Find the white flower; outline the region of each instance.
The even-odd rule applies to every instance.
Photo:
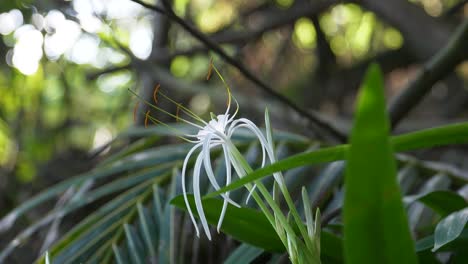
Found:
[[[267,156],[271,163],[275,161],[272,143],[267,140],[259,128],[251,121],[245,118],[234,119],[237,112],[229,116],[229,105],[226,113],[215,117],[207,123],[205,121],[205,126],[200,129],[196,135],[196,140],[192,141],[195,145],[189,151],[184,161],[182,169],[182,186],[184,199],[191,219],[199,237],[199,232],[198,227],[188,201],[186,188],[187,166],[190,159],[197,149],[201,149],[196,159],[193,171],[193,190],[196,209],[204,231],[207,237],[211,240],[211,236],[206,217],[204,213],[199,185],[201,172],[203,167],[211,184],[217,190],[221,189],[213,172],[210,155],[211,150],[216,147],[221,147],[226,166],[226,185],[231,183],[232,170],[231,166],[233,166],[240,178],[247,174],[242,165],[233,153],[234,144],[231,142],[231,138],[239,128],[244,128],[250,130],[256,137],[260,143],[262,151],[262,168],[265,164]],[[229,191],[222,195],[224,202],[217,226],[218,233],[222,224],[226,211],[228,202],[238,207],[240,206],[229,198]],[[280,185],[283,186],[282,178],[275,174],[275,178]],[[251,189],[249,196],[254,190]]]
[[[230,115],[231,96],[230,89],[226,86],[228,94],[228,100],[226,113],[214,116],[208,123],[189,110],[159,91],[159,84],[155,89],[153,96],[155,103],[159,102],[156,95],[160,95],[177,106],[177,112],[175,115],[151,103],[140,98],[135,92],[131,91],[141,100],[154,109],[160,112],[199,129],[197,133],[193,135],[178,136],[184,140],[194,144],[185,157],[182,168],[182,188],[184,200],[190,217],[194,225],[198,237],[200,234],[196,221],[188,200],[186,181],[188,164],[192,156],[199,150],[193,169],[193,178],[192,180],[194,197],[196,209],[204,231],[207,237],[211,240],[211,236],[208,224],[203,208],[200,190],[200,176],[203,168],[209,180],[209,181],[216,191],[221,188],[214,174],[211,162],[210,152],[214,148],[221,148],[226,166],[226,175],[225,184],[230,185],[232,176],[232,167],[240,178],[247,174],[243,160],[231,139],[234,134],[240,127],[249,130],[259,141],[262,151],[262,160],[261,167],[265,166],[267,158],[272,163],[276,161],[273,149],[273,144],[269,133],[266,138],[260,129],[251,121],[245,118],[234,119],[238,112],[239,106],[236,100],[236,110]],[[241,207],[229,197],[230,193],[227,192],[221,195],[224,201],[217,226],[217,231],[219,232],[229,203],[237,207]],[[150,111],[146,112],[145,127],[149,120],[154,123],[163,125],[176,132],[176,134],[180,135],[177,130],[150,115]],[[273,175],[281,189],[285,186],[282,177],[278,172]],[[256,186],[248,185],[250,191],[247,201],[254,191]],[[179,109],[184,114],[189,117],[191,121],[179,116]],[[223,82],[223,78],[219,75]]]

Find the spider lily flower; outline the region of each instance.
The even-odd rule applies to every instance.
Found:
[[[240,178],[247,174],[247,173],[238,155],[239,153],[231,140],[235,133],[241,128],[246,129],[252,133],[260,143],[262,152],[262,160],[261,167],[265,166],[267,158],[270,162],[275,162],[275,158],[271,138],[265,137],[261,130],[251,121],[245,118],[236,118],[239,108],[238,102],[234,99],[237,108],[231,114],[231,103],[233,98],[229,88],[215,67],[216,71],[225,85],[228,95],[227,109],[224,114],[212,115],[208,123],[187,108],[176,102],[159,90],[159,84],[155,89],[153,97],[155,103],[159,102],[158,95],[178,106],[177,107],[177,113],[174,115],[147,101],[140,99],[152,108],[198,129],[198,133],[191,135],[182,135],[180,132],[161,121],[150,115],[150,111],[146,112],[145,127],[148,121],[150,121],[156,124],[161,124],[175,131],[182,140],[195,144],[188,152],[183,162],[181,176],[183,196],[190,218],[194,225],[197,236],[201,235],[196,221],[188,200],[186,179],[188,175],[188,164],[192,157],[197,154],[193,169],[192,180],[195,205],[203,230],[210,241],[211,237],[207,220],[203,208],[200,189],[200,179],[203,169],[206,174],[211,185],[217,190],[221,188],[215,175],[212,166],[210,154],[213,149],[217,148],[221,148],[226,166],[226,175],[225,184],[230,185],[232,177],[232,167]],[[241,206],[229,197],[230,193],[227,192],[221,195],[223,199],[223,205],[217,225],[217,231],[219,232],[229,203],[239,208]],[[273,174],[280,187],[285,185],[279,174]],[[247,199],[249,199],[256,186],[254,185],[249,188],[250,192]],[[179,115],[179,109],[184,114],[184,118]],[[133,93],[138,97],[137,93],[130,91]]]
[[[258,127],[251,121],[245,118],[235,119],[238,109],[231,116],[229,113],[230,105],[229,103],[225,114],[215,116],[202,128],[198,131],[194,145],[185,158],[182,168],[182,186],[184,199],[191,219],[194,224],[198,237],[199,231],[194,217],[188,202],[186,186],[187,166],[190,159],[195,152],[200,149],[200,151],[196,159],[193,171],[193,190],[196,209],[205,234],[211,241],[211,236],[206,217],[204,213],[199,185],[202,168],[204,170],[214,188],[217,190],[220,188],[215,178],[211,164],[210,154],[213,148],[222,148],[222,152],[226,166],[226,185],[230,184],[232,177],[232,166],[240,178],[247,174],[240,161],[236,157],[237,151],[233,151],[235,147],[231,140],[232,137],[239,128],[244,128],[250,130],[256,137],[260,143],[262,151],[262,167],[265,165],[267,156],[270,161],[274,161],[273,150],[265,137]],[[239,206],[229,198],[229,191],[223,195],[224,202],[217,226],[217,232],[220,229],[225,215],[228,203]],[[282,178],[277,177],[278,183],[282,184]],[[251,188],[249,197],[255,189]]]
[[[225,184],[230,185],[232,178],[232,168],[241,178],[254,170],[247,163],[232,141],[232,138],[239,129],[249,130],[259,142],[262,152],[262,160],[261,167],[265,166],[267,160],[271,163],[276,162],[272,137],[272,133],[267,110],[265,113],[266,135],[251,121],[245,118],[236,118],[240,106],[234,98],[237,108],[231,113],[231,105],[232,97],[229,88],[218,71],[214,68],[225,85],[228,95],[227,109],[224,114],[212,115],[210,120],[206,121],[159,91],[159,86],[156,87],[153,97],[155,103],[158,103],[157,93],[177,106],[177,111],[175,115],[168,112],[149,102],[142,100],[147,104],[158,111],[194,127],[199,130],[194,134],[186,135],[150,115],[150,111],[146,112],[145,126],[149,120],[156,124],[161,124],[176,132],[181,139],[194,144],[187,154],[183,162],[181,176],[183,196],[189,216],[195,228],[197,236],[200,236],[200,231],[188,200],[187,188],[188,164],[196,155],[192,176],[192,187],[194,196],[195,206],[203,231],[210,241],[211,235],[207,219],[204,212],[200,187],[200,179],[204,171],[216,192],[221,188],[212,168],[211,151],[216,148],[220,148],[226,167]],[[261,182],[245,185],[250,192],[248,198],[252,195],[259,206],[279,236],[286,248],[293,263],[320,263],[320,237],[319,214],[313,222],[309,204],[305,202],[307,194],[303,194],[306,217],[306,228],[296,209],[293,201],[287,189],[281,171],[273,174],[275,181],[274,186],[281,191],[290,210],[287,219],[283,214],[275,198],[275,188],[273,188],[273,197]],[[217,231],[219,232],[229,204],[241,207],[230,198],[230,192],[222,193],[223,203],[217,225]],[[294,220],[302,238],[297,235],[289,221],[291,215]],[[255,190],[256,186],[262,198]],[[179,116],[180,111],[185,117]],[[263,198],[268,205],[264,203]]]

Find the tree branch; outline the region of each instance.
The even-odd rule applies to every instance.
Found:
[[[218,44],[243,44],[261,37],[266,32],[280,28],[284,26],[292,24],[300,18],[306,16],[315,17],[326,9],[334,3],[329,1],[324,4],[310,5],[298,4],[292,7],[285,12],[284,10],[267,10],[262,12],[262,14],[255,18],[257,26],[253,28],[242,31],[225,30],[209,36],[210,39]],[[175,56],[182,55],[191,55],[197,53],[210,51],[206,45],[204,46],[197,46],[186,50],[182,50],[171,53],[168,51],[160,57],[157,58],[160,60],[165,61],[169,60]]]
[[[436,82],[442,79],[456,67],[459,63],[468,58],[468,19],[466,19],[456,30],[446,45],[425,64],[416,76],[401,93],[394,97],[390,104],[389,109],[392,127],[395,127],[408,112],[412,110],[431,89]]]
[[[276,91],[264,82],[258,78],[240,62],[227,54],[219,45],[195,28],[187,23],[181,18],[175,14],[171,8],[169,3],[165,0],[163,2],[165,9],[145,3],[139,0],[130,0],[141,5],[155,12],[165,14],[170,19],[181,26],[185,30],[216,53],[228,63],[237,69],[248,79],[259,87],[265,92],[279,101],[288,106],[300,115],[308,119],[315,128],[325,131],[335,139],[341,142],[345,142],[347,138],[346,135],[318,116],[301,108],[289,99]],[[325,1],[317,2],[327,7],[336,2],[336,1]],[[307,5],[310,6],[309,2]]]

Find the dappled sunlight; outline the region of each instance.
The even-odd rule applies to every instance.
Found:
[[[81,34],[81,30],[79,24],[73,21],[65,19],[64,15],[59,11],[52,11],[47,14],[46,19],[46,30],[48,33],[45,38],[45,42],[44,49],[48,58],[52,60],[56,60],[62,55],[73,47],[79,38]]]
[[[171,73],[178,77],[183,77],[187,75],[190,69],[190,61],[187,57],[183,56],[176,56],[178,57],[174,58],[170,66]]]
[[[149,23],[137,23],[131,31],[130,36],[129,47],[130,49],[136,57],[143,60],[148,58],[150,55],[152,50],[153,36],[152,29]]]
[[[127,0],[114,0],[110,1],[98,0],[74,0],[73,3],[76,19],[68,19],[60,10],[51,10],[45,14],[34,12],[30,18],[26,18],[31,24],[22,25],[24,20],[21,12],[16,9],[0,14],[0,34],[7,35],[14,33],[14,47],[11,53],[10,63],[24,75],[30,75],[35,73],[39,67],[43,53],[50,60],[55,61],[65,55],[68,60],[78,64],[88,64],[100,68],[108,64],[123,60],[116,53],[104,60],[98,56],[101,50],[100,43],[97,37],[83,34],[83,31],[94,34],[103,31],[103,22],[98,16],[105,14],[106,18],[119,20],[124,19],[130,33],[129,46],[135,56],[141,59],[146,59],[150,55],[152,47],[152,28],[147,20],[137,21],[137,15],[142,12],[142,8],[138,5]]]
[[[329,39],[331,48],[335,54],[339,55],[339,59],[344,63],[348,64],[356,59],[374,54],[386,49],[399,49],[403,44],[403,39],[401,33],[395,29],[377,20],[372,12],[365,11],[356,4],[341,4],[332,8],[331,12],[321,16],[320,23],[325,33]]]
[[[23,24],[23,16],[21,12],[17,9],[16,9],[11,10],[11,11],[3,13],[0,14],[0,34],[5,35],[7,35],[14,31],[17,28]]]
[[[128,72],[125,71],[111,75],[104,75],[99,77],[97,81],[97,83],[99,90],[107,94],[112,94],[110,93],[116,92],[116,90],[127,87],[131,79],[131,74]]]
[[[226,1],[221,1],[217,2],[209,3],[209,1],[205,1],[204,3],[200,3],[199,10],[200,8],[200,12],[197,16],[197,23],[201,30],[205,32],[213,32],[232,21],[236,13],[235,12],[233,5]],[[202,8],[203,5],[206,8]]]
[[[98,61],[96,59],[98,55],[100,39],[94,36],[88,35],[83,34],[76,42],[71,50],[70,55],[68,56],[70,60],[78,64],[91,64]],[[103,67],[105,65],[95,65],[99,66]]]
[[[308,49],[315,47],[316,43],[316,34],[315,29],[313,24],[309,19],[305,18],[302,18],[297,21],[296,21],[294,29],[294,40],[297,45],[302,48],[310,48]]]
[[[37,70],[39,66],[39,62],[42,57],[43,53],[42,48],[43,41],[43,36],[40,31],[36,30],[32,25],[23,25],[15,31],[14,35],[16,42],[13,52],[13,56],[12,61],[13,65],[25,75],[29,75],[34,74]]]

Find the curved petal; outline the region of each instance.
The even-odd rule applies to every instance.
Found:
[[[202,203],[201,198],[199,182],[200,178],[200,173],[202,164],[203,156],[203,152],[206,151],[202,149],[202,150],[198,156],[194,167],[193,178],[193,187],[195,203],[198,214],[203,228],[209,240],[211,240],[211,235],[209,229],[208,223],[205,215],[204,212]]]
[[[227,148],[224,144],[223,147],[222,145],[223,149],[225,161],[226,171],[226,185],[229,185],[231,182],[231,173],[232,173],[231,169],[231,165],[229,157],[229,153]],[[220,229],[226,212],[227,206],[227,202],[229,198],[229,193],[231,192],[225,192],[227,199],[225,199],[223,205],[221,213],[218,221],[217,228],[218,234]]]
[[[190,205],[188,201],[186,188],[185,183],[186,170],[188,162],[189,161],[191,156],[195,150],[199,148],[202,144],[203,143],[199,143],[190,149],[190,150],[184,160],[182,168],[182,174],[181,176],[183,196],[190,218],[195,228],[197,236],[199,237],[199,232],[196,221],[192,212]]]
[[[210,150],[213,147],[218,145],[220,144],[215,144],[213,145],[209,142],[211,142],[212,134],[208,134],[205,139],[203,143],[203,153],[204,153],[203,157],[204,167],[210,182],[217,192],[220,188],[215,176],[211,165]],[[229,199],[228,195],[224,194],[220,195],[230,203],[237,207],[240,207],[240,205],[233,201],[234,200]]]
[[[244,118],[241,118],[234,121],[228,131],[232,134],[236,129],[243,127],[247,128],[255,134],[259,140],[261,145],[264,147],[268,155],[268,157],[271,163],[275,162],[276,160],[272,146],[270,145],[260,130],[253,122],[249,120]],[[280,188],[284,188],[285,184],[283,180],[283,179],[279,173],[274,173],[273,175],[275,179],[278,183],[280,187]]]

